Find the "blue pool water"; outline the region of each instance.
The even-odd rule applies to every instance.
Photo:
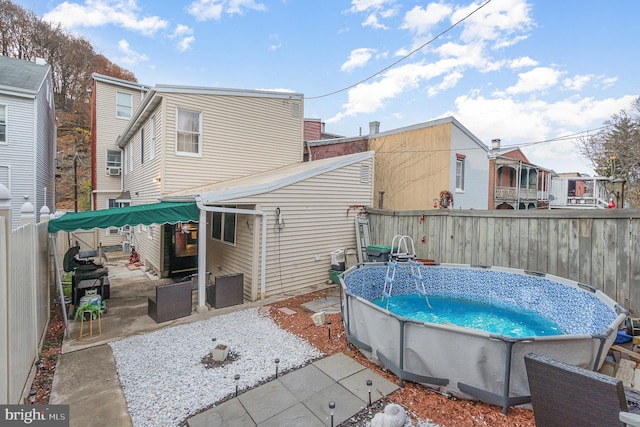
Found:
[[[441,295],[429,295],[429,302],[432,308],[427,305],[425,297],[413,294],[393,296],[389,301],[388,310],[396,315],[422,322],[446,324],[451,324],[517,338],[540,336],[562,335],[562,331],[557,324],[534,312],[504,305],[492,305],[481,302],[465,299],[453,298]],[[387,309],[387,299],[378,298],[370,302],[380,307]]]

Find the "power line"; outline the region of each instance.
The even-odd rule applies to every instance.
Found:
[[[399,63],[403,61],[430,44],[463,22],[492,1],[493,0],[487,0],[477,8],[461,19],[425,43],[410,52],[388,66],[369,76],[347,87],[322,95],[311,97],[305,97],[305,100],[317,99],[327,97],[348,90],[361,84],[375,77],[392,68]]]

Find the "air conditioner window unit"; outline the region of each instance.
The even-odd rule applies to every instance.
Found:
[[[121,168],[119,167],[107,167],[107,174],[111,176],[117,176],[121,174]]]

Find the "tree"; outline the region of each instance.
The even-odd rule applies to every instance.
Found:
[[[53,88],[58,124],[57,141],[59,154],[56,187],[57,208],[68,208],[74,201],[73,187],[73,158],[80,159],[82,164],[78,171],[80,182],[90,181],[90,124],[90,98],[89,91],[92,87],[92,76],[94,72],[130,81],[137,82],[134,74],[114,64],[102,55],[96,53],[91,44],[84,39],[68,34],[59,26],[41,20],[32,12],[24,9],[8,0],[0,0],[0,55],[31,61],[41,57],[51,66]],[[88,194],[80,194],[81,200],[90,193],[90,186],[81,185],[81,190]]]
[[[580,153],[591,161],[597,174],[601,176],[605,176],[625,180],[625,201],[629,202],[631,207],[640,207],[640,96],[633,101],[629,112],[622,110],[604,123],[605,127],[593,136],[582,138],[578,141],[578,148]]]

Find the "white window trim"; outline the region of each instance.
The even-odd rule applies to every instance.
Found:
[[[221,221],[221,235],[219,239],[212,236],[213,230],[213,214],[216,212],[211,212],[211,232],[209,233],[209,237],[211,240],[232,246],[237,246],[237,238],[238,216],[237,212],[232,214],[236,218],[234,226],[234,242],[229,242],[225,240],[225,220],[226,212],[221,213],[222,218]],[[222,207],[231,208],[236,208],[236,205],[226,205]]]
[[[9,106],[5,104],[0,104],[0,105],[4,106],[4,115],[5,135],[5,141],[0,141],[0,145],[8,145],[9,137],[9,127],[8,118],[9,110]]]
[[[202,121],[203,115],[201,111],[195,111],[187,109],[181,108],[176,108],[175,115],[175,121],[176,125],[175,132],[175,154],[179,156],[192,157],[202,157],[202,148],[203,142],[202,133]],[[197,113],[199,116],[199,131],[198,152],[196,153],[181,151],[178,150],[178,113],[180,110],[193,113]]]
[[[144,126],[142,126],[140,130],[140,142],[141,142],[140,146],[141,150],[140,152],[141,158],[140,156],[141,161],[141,165],[143,165],[145,160],[144,156],[145,152],[145,148],[144,146],[145,140],[144,142],[145,137],[144,132]]]
[[[133,172],[134,168],[134,155],[133,157],[134,152],[132,143],[130,142],[127,146],[129,150],[129,172]]]
[[[130,93],[117,91],[116,94],[116,110],[115,112],[116,118],[120,119],[129,120],[132,118],[133,110],[133,95]],[[130,107],[130,113],[128,117],[118,115],[118,107],[119,105],[123,105],[124,107],[124,104],[119,104],[118,102],[118,94],[126,95],[129,96],[130,102],[129,109]]]
[[[456,192],[458,193],[462,193],[464,192],[465,180],[465,174],[466,158],[464,157],[456,157],[456,165],[455,178]],[[461,169],[460,180],[462,185],[459,188],[458,183],[458,163],[462,164],[461,165]]]

